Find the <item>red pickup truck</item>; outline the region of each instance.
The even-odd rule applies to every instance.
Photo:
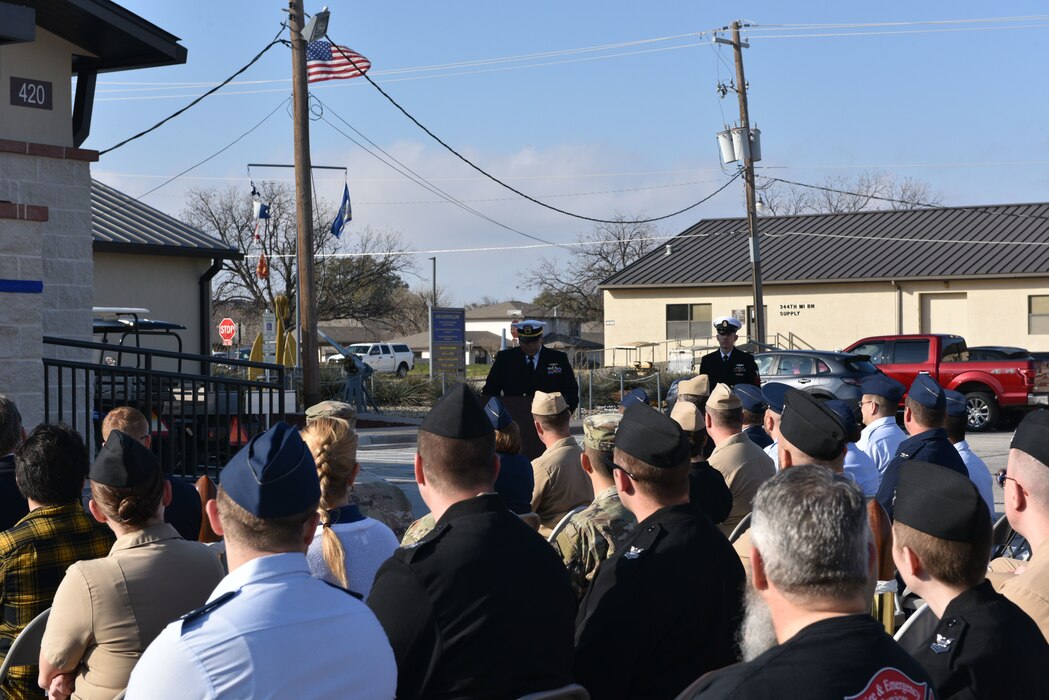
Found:
[[[968,427],[973,430],[985,430],[996,426],[1001,412],[1026,410],[1049,405],[1049,365],[1031,358],[984,361],[969,361],[965,340],[958,335],[935,334],[889,335],[864,338],[845,348],[846,352],[868,355],[881,371],[909,387],[918,373],[927,372],[945,388],[965,393],[969,412]]]

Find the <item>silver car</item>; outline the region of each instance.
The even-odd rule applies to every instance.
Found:
[[[798,350],[779,350],[755,354],[761,382],[780,382],[824,398],[838,398],[855,406],[862,397],[861,381],[865,376],[880,373],[868,356],[841,352]]]

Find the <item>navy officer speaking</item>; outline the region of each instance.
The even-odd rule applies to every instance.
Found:
[[[741,327],[742,323],[733,316],[716,318],[713,324],[716,331],[719,349],[704,356],[700,365],[700,374],[709,375],[711,387],[721,382],[732,387],[738,384],[750,384],[760,386],[757,366],[753,355],[735,347],[737,332]]]
[[[517,332],[520,343],[519,347],[505,349],[498,352],[481,393],[485,396],[523,396],[532,397],[537,390],[549,393],[560,392],[573,413],[579,404],[578,386],[566,353],[542,346],[542,338],[545,322],[533,320],[526,320],[517,324]]]

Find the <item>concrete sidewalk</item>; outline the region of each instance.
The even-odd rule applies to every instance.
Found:
[[[358,427],[357,431],[360,446],[391,445],[413,445],[417,442],[418,425],[423,421],[421,417],[402,416],[386,414],[363,413],[358,415],[358,423],[366,421],[388,423],[403,423],[397,426],[365,428]],[[570,431],[572,435],[581,436],[583,432],[582,420],[573,418],[570,423]]]

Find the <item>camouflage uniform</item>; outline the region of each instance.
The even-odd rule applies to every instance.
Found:
[[[432,513],[427,513],[426,515],[412,523],[403,536],[400,545],[402,547],[410,546],[420,541],[435,528],[436,523]]]
[[[554,540],[553,546],[566,565],[573,588],[580,601],[592,581],[599,564],[614,553],[618,544],[626,538],[636,525],[636,519],[622,504],[615,486],[611,486],[600,493],[591,505],[573,516]]]
[[[355,480],[351,490],[350,500],[359,507],[364,516],[373,518],[387,525],[400,539],[412,523],[414,518],[410,501],[401,489],[379,477],[367,473],[361,470]]]

